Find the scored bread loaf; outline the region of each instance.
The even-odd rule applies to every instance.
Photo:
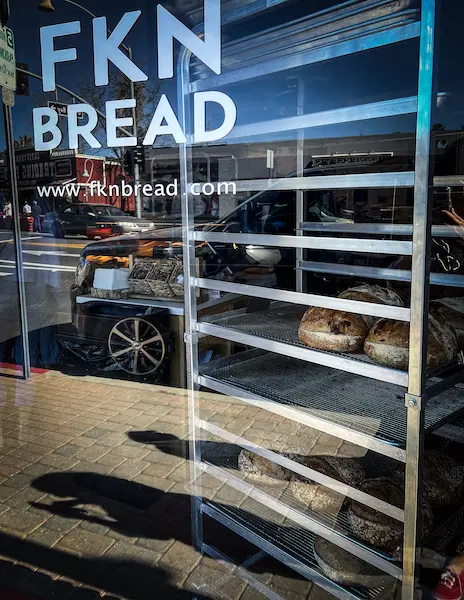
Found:
[[[243,449],[238,456],[238,465],[239,469],[250,477],[256,479],[269,482],[276,481],[290,481],[291,473],[292,472],[271,461],[246,449]]]
[[[375,361],[390,367],[407,371],[409,359],[409,323],[380,318],[372,327],[364,343],[364,352]],[[449,362],[457,356],[458,346],[456,337],[452,329],[441,316],[436,313],[429,315],[429,334],[427,358],[428,367],[433,369]]]
[[[310,480],[296,473],[293,473],[289,487],[296,499],[308,509],[317,512],[334,513],[339,511],[345,500],[345,496],[323,485]],[[353,486],[358,486],[365,478],[365,470],[358,461],[354,459],[346,458],[315,456],[300,457],[295,459],[305,466],[343,483]]]
[[[298,334],[300,339],[305,345],[321,350],[351,353],[362,351],[365,339],[374,323],[375,319],[369,316],[342,311],[316,307],[310,307],[305,313],[300,323]],[[401,299],[395,292],[373,285],[363,285],[350,288],[341,293],[338,297],[343,299],[399,306],[403,304]]]
[[[369,331],[369,325],[362,316],[351,313],[316,307],[310,307],[305,313],[300,323],[298,332],[299,338],[305,345],[321,350],[351,353],[360,351],[363,347],[364,341]]]

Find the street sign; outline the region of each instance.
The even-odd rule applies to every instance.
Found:
[[[16,90],[16,70],[15,47],[13,31],[7,27],[0,27],[0,86],[13,90]]]
[[[48,107],[54,110],[58,113],[59,117],[67,117],[68,115],[68,104],[55,101],[48,101]],[[80,120],[84,118],[84,113],[80,112],[76,114],[79,121]]]
[[[7,106],[14,107],[15,103],[15,94],[14,90],[9,89],[5,87],[2,87],[2,99],[3,103]]]

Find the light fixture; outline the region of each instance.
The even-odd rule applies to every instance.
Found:
[[[41,0],[39,7],[39,10],[45,12],[51,12],[55,11],[55,9],[51,1],[52,0]]]
[[[85,177],[89,178],[90,176],[88,171],[87,168],[84,168],[84,170],[82,174],[83,177]]]

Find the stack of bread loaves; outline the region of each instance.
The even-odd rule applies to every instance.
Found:
[[[315,307],[310,307],[304,314],[299,327],[299,339],[308,346],[321,350],[343,352],[361,352],[366,338],[375,321],[373,317],[337,310]],[[337,297],[344,299],[396,306],[404,306],[401,298],[393,291],[376,286],[363,285],[346,290]]]
[[[409,349],[409,323],[382,318],[378,320],[374,317],[337,310],[314,307],[310,307],[304,314],[299,326],[299,338],[306,345],[319,350],[352,353],[364,351],[374,361],[390,367],[404,370],[408,369]],[[428,363],[429,368],[436,368],[451,361],[458,355],[458,345],[455,332],[442,314],[435,312],[429,315],[429,330]],[[395,306],[403,306],[402,300],[395,292],[378,286],[363,285],[358,287],[351,288],[340,294],[338,298]]]

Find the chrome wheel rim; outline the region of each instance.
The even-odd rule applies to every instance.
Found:
[[[165,346],[164,339],[155,325],[140,317],[131,317],[119,321],[112,329],[109,335],[108,342],[110,356],[121,369],[133,375],[148,375],[155,372],[161,365],[165,357]]]

